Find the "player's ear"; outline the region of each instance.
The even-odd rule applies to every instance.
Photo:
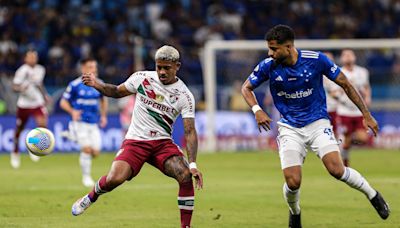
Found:
[[[176,67],[177,72],[179,70],[181,66],[181,62],[177,62],[175,63]]]

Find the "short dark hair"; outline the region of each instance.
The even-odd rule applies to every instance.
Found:
[[[25,52],[25,56],[26,56],[30,53],[33,53],[38,54],[36,50],[34,49],[29,49]]]
[[[96,59],[92,57],[86,57],[82,59],[81,58],[80,63],[81,65],[86,64],[88,62],[92,61],[96,61]]]
[[[276,40],[278,44],[282,44],[287,41],[294,41],[295,37],[295,34],[292,28],[286,25],[281,25],[281,24],[275,26],[269,30],[268,31],[265,36],[265,40],[268,41]]]

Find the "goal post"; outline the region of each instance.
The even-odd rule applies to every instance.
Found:
[[[263,40],[237,40],[233,41],[219,40],[211,40],[206,43],[204,48],[203,63],[203,74],[206,116],[207,120],[205,128],[205,139],[203,151],[210,152],[215,152],[217,149],[217,136],[216,127],[217,97],[217,74],[217,51],[233,51],[237,50],[256,51],[263,51],[267,52],[267,43]],[[400,39],[351,39],[323,40],[319,39],[313,40],[300,40],[302,39],[294,41],[297,48],[313,50],[339,50],[344,48],[359,49],[400,49]]]

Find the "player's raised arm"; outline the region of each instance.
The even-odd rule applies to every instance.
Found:
[[[128,91],[124,84],[116,85],[105,83],[101,80],[97,79],[94,73],[87,73],[82,75],[82,81],[85,85],[93,87],[105,96],[116,98],[119,98],[127,96],[133,94],[132,92]]]
[[[258,104],[255,95],[253,91],[254,89],[252,85],[249,80],[248,78],[243,84],[241,89],[242,95],[247,103],[251,108],[255,116],[258,126],[260,133],[261,131],[261,127],[266,131],[270,130],[270,124],[272,120],[261,108]]]
[[[337,84],[342,87],[346,94],[350,99],[358,108],[362,113],[364,118],[365,123],[373,132],[375,136],[377,135],[379,128],[377,121],[374,118],[371,114],[366,104],[360,95],[354,87],[343,73],[344,72],[340,72],[338,76],[335,80],[336,84]]]
[[[198,144],[197,132],[195,128],[195,123],[194,118],[183,118],[184,132],[186,143],[186,147],[188,158],[190,171],[195,179],[197,188],[200,189],[203,187],[203,180],[201,172],[197,169],[196,163]]]

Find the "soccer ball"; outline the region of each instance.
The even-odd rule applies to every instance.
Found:
[[[49,154],[53,151],[55,144],[55,139],[53,133],[49,130],[45,128],[41,128],[40,127],[32,129],[27,135],[26,138],[26,146],[29,151],[33,154],[39,156],[45,156]]]

